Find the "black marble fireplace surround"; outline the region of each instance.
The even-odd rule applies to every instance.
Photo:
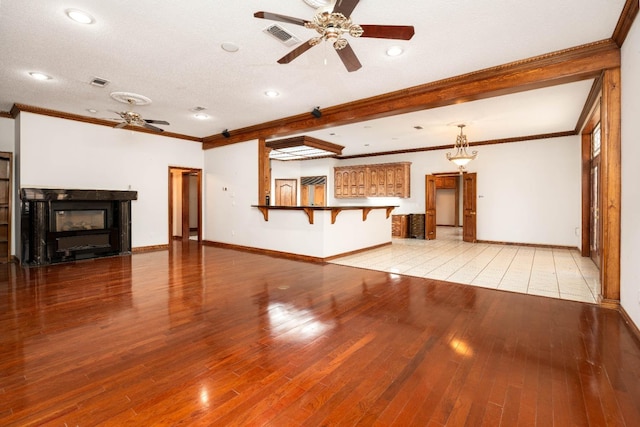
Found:
[[[58,189],[23,188],[19,194],[22,202],[21,223],[22,254],[21,261],[24,266],[33,266],[107,256],[131,254],[131,200],[137,200],[137,191],[97,190]]]

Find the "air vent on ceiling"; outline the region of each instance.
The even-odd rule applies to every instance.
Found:
[[[280,41],[287,46],[292,46],[299,43],[301,39],[299,39],[287,30],[281,26],[277,24],[273,24],[262,30],[266,33],[274,37]]]
[[[97,77],[94,77],[90,82],[90,84],[99,87],[104,87],[110,83],[108,80],[101,78]]]

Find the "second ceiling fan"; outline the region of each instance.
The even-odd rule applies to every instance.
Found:
[[[320,7],[311,21],[264,11],[256,12],[253,17],[300,25],[315,30],[320,34],[299,46],[277,61],[281,64],[286,64],[292,61],[312,47],[324,41],[331,43],[349,72],[357,71],[362,66],[344,35],[348,34],[353,37],[361,37],[408,40],[414,35],[414,26],[382,25],[363,25],[353,24],[350,15],[360,0],[337,0],[334,6]]]

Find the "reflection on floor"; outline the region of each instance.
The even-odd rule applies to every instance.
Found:
[[[379,270],[406,275],[443,280],[452,282],[502,290],[592,303],[596,302],[599,291],[599,271],[590,258],[583,258],[578,250],[541,248],[520,246],[463,242],[461,236],[462,229],[454,227],[437,227],[437,240],[403,239],[393,239],[393,244],[389,246],[335,259],[332,263],[348,266]]]

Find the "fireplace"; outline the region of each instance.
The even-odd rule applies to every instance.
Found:
[[[24,187],[21,191],[22,209],[22,225],[21,229],[22,243],[22,261],[24,265],[42,265],[61,262],[131,253],[131,200],[137,200],[137,191],[40,189]]]

